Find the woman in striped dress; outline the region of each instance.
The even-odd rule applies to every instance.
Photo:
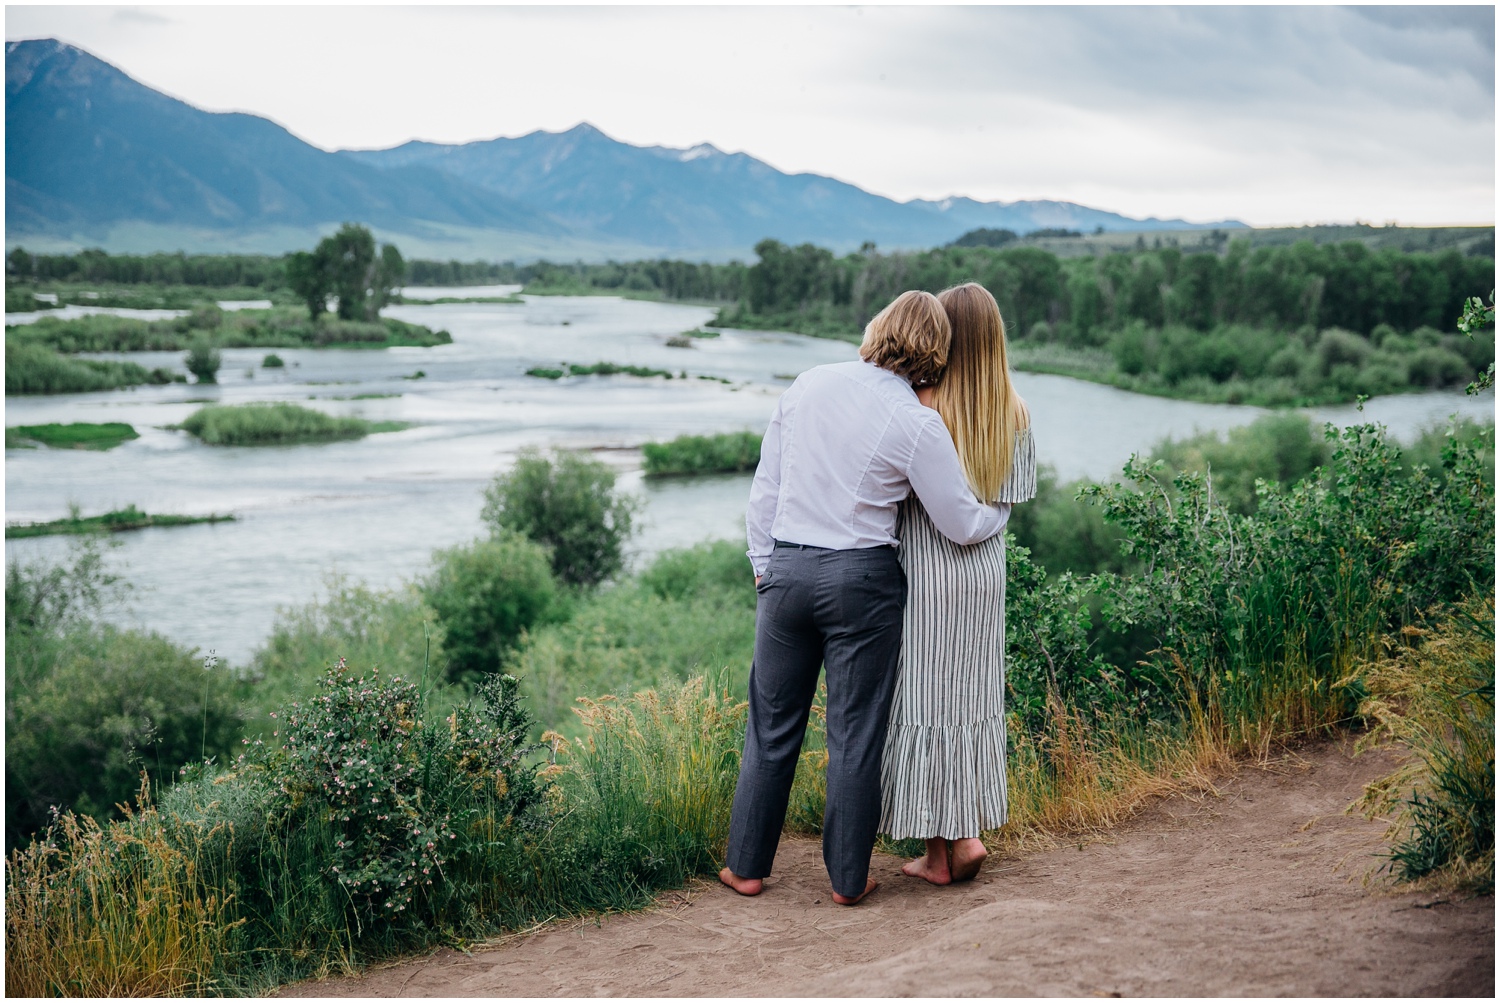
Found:
[[[901,505],[898,524],[899,554],[909,583],[898,675],[883,763],[881,831],[892,837],[926,839],[927,853],[904,866],[904,872],[939,885],[974,878],[987,854],[979,833],[1002,825],[1007,818],[1004,679],[1005,533],[973,546],[955,545],[934,528],[919,500],[914,495]],[[1004,327],[995,299],[984,287],[970,282],[939,295],[953,326],[948,367],[939,386],[918,391],[923,403],[939,411],[953,438],[970,487],[981,501],[1014,504],[1034,497],[1036,464],[1028,410],[1012,386],[1007,360]]]

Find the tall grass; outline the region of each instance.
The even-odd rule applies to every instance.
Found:
[[[175,377],[163,369],[148,371],[135,363],[71,358],[61,355],[44,345],[22,343],[8,333],[6,341],[6,395],[91,392],[152,383],[171,383]]]
[[[1489,891],[1494,885],[1495,711],[1495,632],[1494,593],[1472,598],[1451,610],[1437,610],[1434,624],[1407,626],[1387,656],[1370,664],[1362,675],[1369,691],[1360,711],[1377,725],[1361,742],[1366,745],[1394,740],[1407,750],[1406,760],[1396,771],[1369,787],[1363,803],[1369,815],[1394,815],[1389,835],[1393,842],[1389,865],[1396,877]]]
[[[6,910],[6,995],[14,997],[73,996],[129,997],[203,995],[222,989],[216,973],[245,920],[237,917],[232,895],[205,882],[205,854],[214,854],[200,843],[181,846],[143,792],[142,809],[130,813],[125,822],[102,826],[87,816],[62,815],[45,837],[12,854],[7,865]]]

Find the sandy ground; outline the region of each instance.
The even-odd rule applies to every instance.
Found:
[[[649,912],[553,925],[539,933],[465,955],[448,949],[422,959],[374,969],[360,978],[304,983],[283,990],[289,996],[622,996],[1403,995],[1494,996],[1495,905],[1492,895],[1475,899],[1395,891],[1360,879],[1377,865],[1383,825],[1343,813],[1365,783],[1392,768],[1378,753],[1351,759],[1343,746],[1312,747],[1267,769],[1245,768],[1213,796],[1162,799],[1100,842],[996,861],[972,884],[937,888],[899,874],[900,859],[878,856],[872,868],[882,887],[852,910],[831,903],[817,841],[785,840],[764,894],[748,900],[709,882],[666,896]]]

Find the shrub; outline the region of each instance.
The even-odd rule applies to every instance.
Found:
[[[1310,475],[1326,462],[1330,451],[1322,440],[1313,436],[1310,421],[1303,414],[1272,414],[1258,419],[1250,425],[1232,429],[1225,436],[1212,432],[1182,440],[1162,442],[1152,452],[1152,459],[1164,461],[1164,469],[1158,476],[1162,483],[1169,483],[1179,471],[1211,472],[1214,493],[1231,511],[1241,514],[1252,514],[1258,506],[1255,484],[1257,480],[1292,484]]]
[[[215,383],[217,372],[221,365],[221,356],[219,351],[205,335],[194,338],[184,359],[184,365],[194,376],[198,383]]]
[[[761,437],[751,431],[704,436],[684,435],[665,443],[647,443],[642,446],[645,474],[649,477],[688,474],[749,471],[757,467],[760,455]]]
[[[496,532],[515,531],[551,549],[552,569],[559,579],[571,585],[591,587],[619,572],[623,565],[623,545],[631,534],[637,502],[614,491],[615,474],[604,464],[570,452],[557,452],[549,459],[533,448],[522,451],[511,471],[496,477],[486,491],[482,517]]]
[[[157,382],[171,382],[170,373],[163,379],[150,373],[136,363],[67,358],[41,345],[26,345],[6,337],[6,394],[44,394],[89,392]]]
[[[1463,357],[1447,349],[1439,347],[1423,347],[1410,354],[1406,361],[1409,382],[1413,385],[1438,388],[1461,384],[1470,377],[1469,365]]]
[[[421,586],[423,596],[443,627],[448,676],[455,680],[476,681],[497,671],[506,652],[517,644],[524,631],[561,614],[561,604],[545,548],[517,534],[501,532],[490,539],[437,552],[434,556],[435,570]]]
[[[100,625],[95,618],[113,589],[96,547],[83,546],[67,566],[8,564],[6,588],[6,844],[22,841],[44,825],[53,806],[107,819],[139,789],[142,769],[162,781],[185,762],[224,754],[238,736],[241,722],[231,673],[224,667],[205,668],[192,653],[157,634]]]
[[[263,368],[281,368],[285,367],[285,362],[280,356],[274,353],[270,353],[265,356],[262,363]]]
[[[685,600],[712,594],[735,598],[752,610],[755,604],[752,570],[745,553],[737,542],[727,541],[703,542],[690,548],[662,551],[638,577],[639,584],[664,599]]]

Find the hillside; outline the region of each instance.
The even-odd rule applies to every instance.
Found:
[[[387,230],[446,224],[559,236],[569,229],[530,207],[423,166],[382,171],[312,147],[269,120],[246,114],[205,112],[153,90],[81,50],[50,40],[6,44],[6,227],[8,239],[26,234],[97,230],[128,221],[234,232],[261,227],[303,227],[355,218]]]
[[[716,261],[747,256],[763,237],[850,250],[869,240],[886,249],[933,247],[981,225],[1024,232],[1044,227],[1123,231],[1242,226],[1234,221],[1197,225],[1178,220],[1138,220],[1064,201],[981,202],[965,198],[900,203],[819,174],[787,174],[745,153],[726,153],[707,143],[685,149],[638,147],[612,139],[591,125],[458,145],[412,142],[387,150],[327,152],[312,146],[268,119],[245,113],[210,113],[154,90],[87,52],[51,38],[6,43],[6,244],[51,251],[97,245],[121,253],[159,250],[279,252],[305,245],[343,221],[361,221],[414,256],[527,260],[545,256],[594,260],[682,255]]]

